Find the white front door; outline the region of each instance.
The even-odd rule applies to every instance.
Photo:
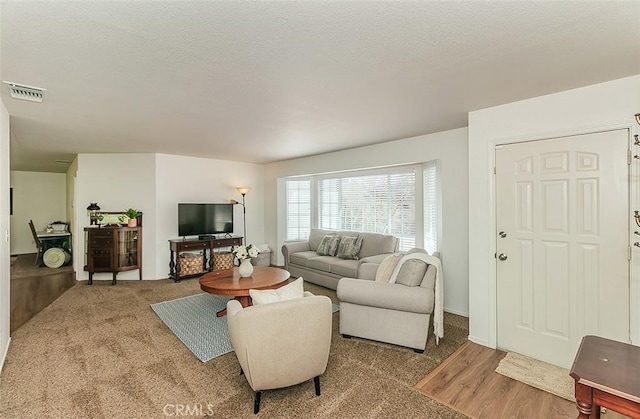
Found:
[[[570,367],[583,335],[591,334],[629,342],[628,167],[627,161],[628,134],[626,130],[612,131],[500,146],[496,147],[497,245],[497,336],[499,348],[519,353],[566,368]]]

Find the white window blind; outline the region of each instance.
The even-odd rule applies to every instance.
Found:
[[[416,216],[415,211],[416,205],[415,166],[410,167],[397,168],[387,173],[380,173],[368,175],[348,175],[344,174],[340,177],[323,178],[318,181],[318,224],[320,228],[326,229],[371,232],[394,235],[400,239],[400,250],[407,250],[415,246],[416,242]]]
[[[439,226],[440,200],[438,168],[436,161],[431,161],[424,164],[423,175],[423,193],[424,201],[423,205],[424,211],[424,244],[425,248],[430,254],[439,250]]]
[[[286,180],[286,240],[304,240],[308,239],[311,227],[311,180]]]

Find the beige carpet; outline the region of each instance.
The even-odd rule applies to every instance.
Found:
[[[574,391],[574,381],[569,375],[569,370],[528,357],[512,352],[508,352],[506,356],[501,360],[495,371],[500,374],[553,394],[573,402],[575,402]]]
[[[78,284],[14,332],[5,365],[0,377],[0,418],[146,418],[179,417],[177,409],[197,409],[197,414],[188,417],[240,418],[464,418],[460,414],[412,389],[414,385],[466,341],[468,333],[468,319],[445,313],[445,337],[437,347],[430,332],[425,354],[418,354],[409,349],[355,338],[343,339],[338,332],[339,313],[333,315],[333,334],[327,371],[321,378],[321,396],[315,397],[313,380],[290,388],[263,392],[260,414],[253,415],[253,393],[240,369],[234,353],[225,354],[206,363],[200,362],[151,310],[150,304],[200,293],[198,280],[189,279],[176,283],[168,280],[154,281],[119,281],[115,287],[108,281],[94,281],[94,285]],[[328,295],[336,302],[335,291],[304,285],[311,292]]]

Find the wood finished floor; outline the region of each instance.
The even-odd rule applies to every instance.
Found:
[[[485,347],[468,341],[439,366],[417,384],[415,388],[424,394],[472,418],[576,418],[578,414],[575,404],[559,397],[496,373],[495,369],[506,353],[501,351]],[[602,418],[615,419],[626,417],[609,410]]]

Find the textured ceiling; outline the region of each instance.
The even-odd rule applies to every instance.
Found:
[[[44,104],[13,100],[3,85],[2,96],[11,116],[12,170],[66,171],[66,166],[54,164],[53,159],[69,159],[78,153],[129,152],[156,152],[252,162],[269,162],[332,151],[466,126],[469,111],[640,73],[640,2],[424,2],[306,2],[259,1],[253,2],[17,2],[1,2],[1,79],[46,88]]]

